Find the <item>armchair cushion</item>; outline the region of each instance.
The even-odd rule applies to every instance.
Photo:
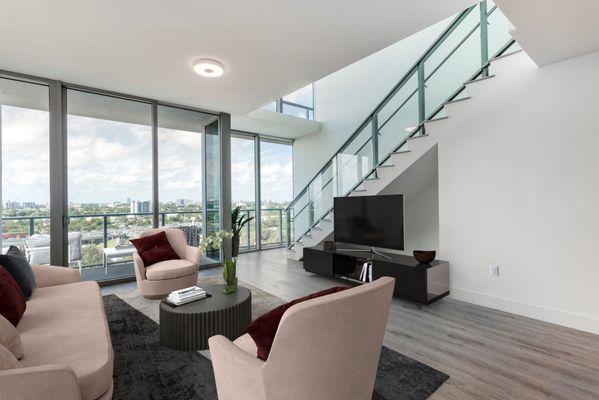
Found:
[[[168,240],[166,233],[161,231],[156,234],[141,237],[137,239],[130,239],[131,243],[135,246],[146,268],[161,261],[172,260],[177,260],[181,258],[173,248]]]
[[[257,357],[263,360],[267,360],[269,354],[281,319],[287,309],[296,304],[312,299],[339,292],[347,289],[349,287],[337,286],[299,298],[290,302],[277,307],[269,312],[259,317],[250,324],[246,331],[254,341],[257,347]]]
[[[193,274],[198,270],[197,266],[191,261],[178,259],[179,260],[169,260],[156,263],[146,268],[146,278],[151,281],[156,281],[179,278]]]
[[[21,289],[26,300],[30,297],[36,284],[35,276],[27,259],[16,246],[11,245],[6,254],[0,255],[0,264],[10,273]]]
[[[26,306],[25,298],[21,289],[17,283],[8,271],[4,267],[0,266],[0,314],[2,315],[16,327],[25,312]]]

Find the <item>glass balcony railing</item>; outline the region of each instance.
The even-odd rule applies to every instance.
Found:
[[[490,59],[502,54],[510,48],[515,49],[517,45],[509,34],[509,21],[491,1],[483,1],[478,4],[458,14],[445,30],[415,63],[399,82],[333,156],[327,161],[319,172],[285,209],[288,229],[287,242],[288,247],[301,240],[322,219],[333,211],[333,197],[346,196],[367,178],[376,176],[376,168],[388,162],[391,153],[399,151],[406,145],[408,138],[424,134],[424,123],[434,117],[442,115],[444,104],[463,95],[466,82],[489,75]]]
[[[103,280],[127,277],[133,275],[132,263],[130,254],[106,258],[104,250],[128,243],[130,239],[138,237],[140,233],[151,228],[153,213],[104,213],[71,215],[69,227],[69,267],[81,269],[82,278],[88,280]],[[2,241],[3,253],[11,245],[18,247],[30,258],[31,262],[49,263],[50,251],[50,216],[7,216],[2,218]],[[177,228],[181,228],[193,238],[189,244],[197,246],[202,236],[202,211],[169,211],[158,213],[160,226]],[[283,208],[261,209],[263,231],[269,232],[265,237],[263,233],[262,248],[283,246],[287,241]],[[240,238],[240,252],[255,250],[255,225],[250,223],[245,226]],[[255,209],[245,209],[241,211],[251,217],[255,217]],[[218,214],[218,211],[207,211],[208,214]]]

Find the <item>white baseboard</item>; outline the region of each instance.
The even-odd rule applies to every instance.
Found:
[[[579,330],[595,334],[599,334],[599,318],[592,317],[550,308],[506,298],[498,297],[474,291],[452,287],[450,290],[450,297],[454,299],[519,315],[543,321],[560,325]]]

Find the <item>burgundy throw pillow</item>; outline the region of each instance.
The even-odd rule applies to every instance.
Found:
[[[348,289],[348,287],[337,286],[296,299],[290,302],[277,307],[269,312],[259,317],[251,323],[245,332],[251,336],[257,347],[257,357],[266,361],[270,352],[280,320],[287,309],[296,304],[312,299],[339,292]]]
[[[0,266],[0,314],[13,324],[15,328],[25,312],[26,306],[25,298],[23,292],[18,284],[11,275],[4,267]]]
[[[177,259],[181,259],[169,242],[165,232],[161,231],[159,233],[130,240],[130,242],[134,245],[143,261],[145,268],[153,264],[163,261]]]

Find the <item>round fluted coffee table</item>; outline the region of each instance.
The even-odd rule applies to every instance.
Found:
[[[203,350],[208,349],[208,338],[215,335],[223,335],[233,340],[240,336],[251,322],[251,292],[245,287],[239,286],[235,294],[223,294],[224,285],[200,285],[211,297],[176,307],[171,306],[165,302],[161,302],[159,307],[160,321],[160,343],[170,348],[178,350]]]

